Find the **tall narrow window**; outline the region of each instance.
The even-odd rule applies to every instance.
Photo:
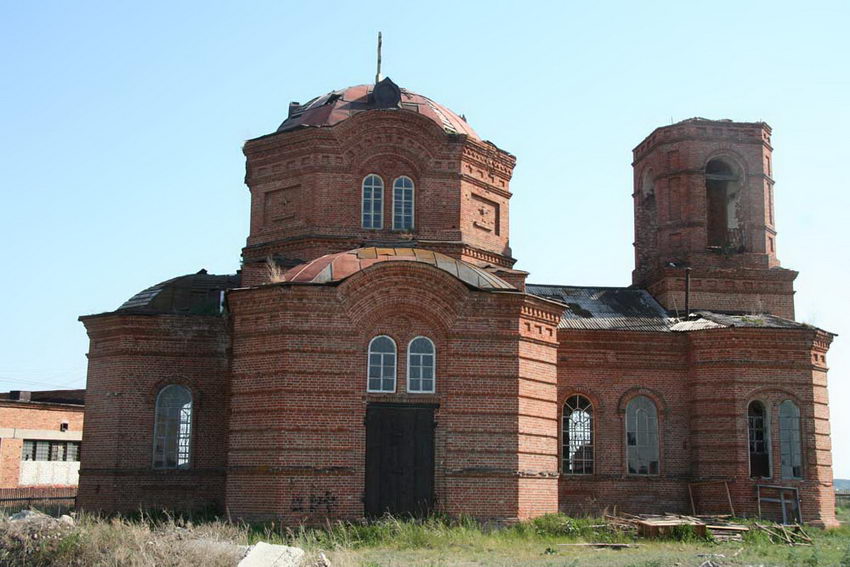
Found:
[[[779,407],[780,442],[781,452],[781,471],[783,479],[802,479],[802,458],[801,443],[800,410],[791,400],[784,400]]]
[[[396,384],[396,344],[390,337],[382,335],[372,339],[369,345],[368,354],[368,378],[367,391],[372,392],[394,392]]]
[[[192,399],[190,391],[185,387],[177,385],[168,385],[161,390],[156,401],[154,437],[153,464],[154,468],[175,469],[184,469],[189,467],[191,438],[192,406]]]
[[[408,362],[407,385],[408,392],[417,393],[433,393],[435,390],[435,348],[433,342],[429,339],[425,337],[417,337],[411,341],[408,349]]]
[[[564,405],[562,421],[562,473],[567,474],[592,474],[594,461],[593,450],[593,409],[589,399],[579,395],[569,397]]]
[[[650,475],[659,474],[659,446],[657,416],[657,412],[654,402],[645,396],[638,396],[630,400],[626,408],[626,431],[628,470],[629,474]]]
[[[396,179],[393,184],[393,229],[398,230],[409,230],[413,228],[414,224],[414,185],[412,180],[405,175]]]
[[[364,178],[362,185],[362,227],[369,229],[381,229],[383,226],[383,192],[384,186],[383,181],[378,175],[370,174]]]
[[[750,463],[750,476],[753,478],[770,477],[770,459],[769,440],[767,424],[767,415],[764,405],[759,401],[752,401],[748,407],[748,432]]]

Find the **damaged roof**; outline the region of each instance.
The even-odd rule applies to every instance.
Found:
[[[536,296],[557,301],[567,305],[557,328],[572,329],[614,329],[648,331],[669,331],[667,311],[646,291],[641,289],[606,287],[588,287],[528,284],[525,288],[527,292]]]
[[[449,109],[424,96],[399,87],[388,78],[375,85],[369,84],[358,85],[334,91],[313,99],[302,105],[296,102],[290,104],[289,115],[276,131],[283,132],[306,127],[331,127],[360,112],[371,110],[405,111],[418,113],[430,119],[449,134],[462,134],[474,139],[481,140],[465,120]]]
[[[118,312],[139,314],[183,314],[208,315],[220,313],[221,292],[228,289],[239,287],[241,278],[240,274],[232,275],[212,275],[202,268],[199,272],[170,279],[140,291],[121,305],[117,310]]]
[[[723,314],[707,311],[697,311],[689,315],[685,320],[675,320],[670,329],[674,331],[690,331],[717,328],[762,328],[785,329],[799,329],[803,328],[814,329],[812,325],[798,322],[768,314],[743,314],[735,315]]]
[[[392,261],[407,261],[428,264],[446,272],[470,286],[482,290],[516,290],[516,288],[495,275],[469,263],[434,251],[416,248],[390,248],[366,247],[333,254],[329,254],[293,268],[285,272],[282,283],[323,284],[338,282],[377,263]]]
[[[707,311],[696,311],[683,318],[671,316],[646,290],[633,288],[563,286],[527,284],[527,293],[566,304],[558,329],[581,329],[674,332],[687,332],[723,328],[813,329],[810,325],[767,314],[724,314]]]

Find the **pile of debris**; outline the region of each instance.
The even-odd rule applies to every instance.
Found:
[[[730,522],[728,516],[693,516],[674,514],[655,515],[643,514],[637,516],[626,514],[621,514],[616,516],[608,515],[604,516],[610,530],[623,532],[628,531],[638,536],[649,538],[656,538],[670,535],[678,529],[686,526],[693,530],[693,534],[698,537],[705,537],[710,534],[716,541],[743,541],[743,534],[750,530],[747,526]]]
[[[801,525],[797,524],[789,525],[778,524],[766,525],[756,522],[756,527],[767,534],[773,543],[784,543],[792,546],[801,545],[809,546],[814,544],[811,537],[806,532]]]

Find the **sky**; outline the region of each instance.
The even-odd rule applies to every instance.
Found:
[[[77,316],[113,310],[139,290],[166,279],[206,268],[211,273],[234,273],[248,232],[249,194],[244,182],[243,141],[274,131],[286,115],[288,104],[375,78],[375,34],[383,32],[383,72],[401,86],[423,94],[464,115],[480,135],[517,156],[511,205],[511,244],[518,268],[532,272],[529,282],[619,286],[630,285],[633,234],[631,150],[656,127],[695,116],[769,122],[773,129],[777,253],[783,265],[801,272],[795,283],[797,319],[839,334],[828,356],[835,477],[850,477],[850,322],[850,303],[841,295],[850,274],[848,135],[850,131],[850,2],[499,2],[157,2],[0,2],[0,258],[5,268],[0,343],[0,390],[84,387],[88,338]]]

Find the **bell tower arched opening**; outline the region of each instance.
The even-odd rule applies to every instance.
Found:
[[[741,248],[743,244],[738,219],[738,209],[741,177],[729,163],[721,158],[709,160],[705,168],[707,247],[712,248],[720,248],[725,250]]]

